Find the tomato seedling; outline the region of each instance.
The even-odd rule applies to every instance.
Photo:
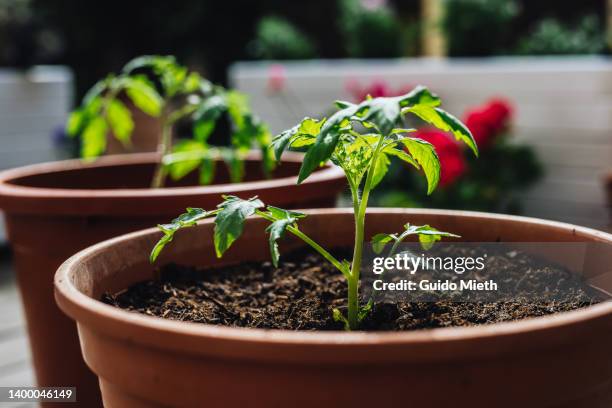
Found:
[[[278,266],[279,254],[277,242],[286,231],[298,237],[320,254],[346,277],[348,288],[347,316],[337,309],[333,311],[334,319],[343,322],[347,330],[357,329],[372,307],[371,301],[363,306],[359,305],[359,283],[363,252],[366,212],[371,191],[378,185],[388,171],[391,158],[397,158],[423,171],[428,184],[428,194],[435,190],[440,177],[440,162],[433,146],[429,142],[409,136],[415,129],[404,128],[405,116],[411,114],[444,131],[451,132],[457,140],[467,144],[477,156],[479,151],[468,128],[452,115],[440,108],[441,99],[426,88],[419,86],[409,93],[396,97],[369,98],[362,103],[336,102],[339,110],[327,119],[320,120],[305,118],[299,124],[275,137],[271,143],[276,159],[280,160],[282,153],[289,148],[307,148],[298,178],[298,183],[302,182],[316,169],[330,160],[344,171],[350,188],[355,218],[355,237],[352,261],[337,259],[299,229],[298,223],[306,214],[265,205],[257,198],[243,199],[233,196],[224,196],[224,200],[216,209],[209,211],[197,208],[191,208],[170,223],[158,226],[164,234],[151,253],[151,262],[155,261],[162,249],[172,240],[175,233],[182,228],[195,225],[199,220],[215,216],[214,245],[219,258],[242,233],[245,219],[254,214],[271,222],[267,229],[273,265]],[[439,231],[427,225],[417,226],[406,224],[401,234],[376,234],[372,239],[373,250],[381,252],[387,243],[394,242],[392,253],[399,243],[410,235],[417,236],[422,245],[427,248],[443,237],[457,237],[451,233]]]
[[[125,104],[125,96],[134,106],[150,116],[159,117],[161,121],[161,134],[158,150],[161,155],[161,160],[156,167],[150,187],[156,188],[163,187],[167,174],[175,181],[199,168],[200,184],[209,184],[214,180],[215,160],[221,158],[227,163],[232,182],[242,181],[244,174],[244,155],[255,145],[261,149],[264,171],[268,175],[275,164],[269,146],[271,135],[267,126],[251,112],[247,96],[235,90],[229,90],[208,81],[195,72],[177,63],[173,56],[140,56],[127,63],[119,74],[111,74],[94,85],[84,97],[81,106],[70,114],[67,124],[67,133],[72,136],[81,135],[81,156],[87,159],[94,158],[105,152],[107,145],[107,134],[109,130],[115,138],[128,147],[135,125],[130,109]],[[228,117],[231,129],[231,147],[211,147],[207,141],[221,117]],[[192,124],[192,137],[173,144],[174,125],[188,119]]]

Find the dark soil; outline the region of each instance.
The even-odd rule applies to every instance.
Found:
[[[320,257],[309,252],[300,251],[285,257],[279,268],[274,268],[270,262],[248,263],[215,269],[202,270],[169,264],[159,272],[159,279],[137,283],[121,293],[104,295],[102,301],[123,309],[148,315],[183,321],[240,327],[297,330],[342,330],[342,324],[333,320],[332,311],[335,307],[343,310],[346,304],[347,289],[344,277]],[[362,329],[371,331],[408,330],[443,327],[481,325],[546,315],[585,307],[598,302],[591,289],[567,271],[559,267],[544,265],[525,271],[525,262],[535,262],[527,254],[499,254],[489,256],[488,265],[494,265],[497,273],[521,282],[527,292],[530,286],[548,282],[560,282],[559,287],[546,288],[552,295],[550,300],[528,301],[528,296],[521,296],[521,288],[513,301],[493,302],[457,302],[452,299],[441,299],[435,302],[417,302],[380,300],[374,303],[371,313],[363,322]]]

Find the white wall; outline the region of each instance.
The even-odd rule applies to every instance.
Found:
[[[68,113],[72,107],[73,91],[73,80],[71,71],[65,67],[57,66],[40,66],[24,71],[5,69],[0,69],[0,170],[35,163],[56,160],[64,157],[62,152],[57,149],[53,142],[52,133],[59,126],[63,126]],[[4,241],[4,229],[0,218],[0,243]]]
[[[249,94],[255,110],[277,131],[289,127],[306,115],[321,116],[335,99],[352,99],[346,87],[348,81],[355,80],[364,86],[379,78],[393,87],[421,84],[428,86],[442,97],[445,110],[461,115],[467,107],[480,104],[495,96],[506,97],[515,104],[515,136],[517,141],[526,142],[534,147],[545,165],[547,174],[542,182],[524,197],[526,215],[559,220],[602,228],[608,225],[608,215],[602,183],[603,174],[612,167],[612,60],[590,57],[517,58],[444,60],[417,59],[380,61],[321,61],[284,63],[285,75],[285,96],[271,96],[267,89],[270,62],[236,63],[229,72],[232,85]]]

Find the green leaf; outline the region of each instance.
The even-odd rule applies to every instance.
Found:
[[[365,109],[362,118],[363,121],[373,123],[383,135],[387,136],[400,122],[401,118],[401,110],[398,98],[380,97],[364,101],[360,106]]]
[[[380,254],[389,242],[394,241],[398,243],[402,242],[405,238],[411,235],[417,235],[420,243],[423,249],[427,250],[431,248],[435,242],[441,240],[442,237],[461,237],[451,233],[440,231],[428,225],[415,226],[408,223],[404,225],[404,231],[400,234],[392,234],[380,233],[373,236],[371,240],[372,249],[376,254]]]
[[[82,135],[82,139],[81,154],[83,158],[94,158],[104,153],[106,146],[106,139],[108,128],[107,124],[103,117],[98,116],[92,119],[85,128]]]
[[[441,130],[452,132],[456,139],[463,142],[478,156],[478,149],[475,141],[469,129],[460,121],[456,117],[445,111],[439,108],[425,105],[416,105],[405,110],[414,114],[426,122],[431,124]]]
[[[272,139],[271,145],[274,151],[276,160],[279,161],[284,151],[289,147],[303,147],[315,143],[316,138],[320,131],[325,120],[320,121],[307,117],[302,120],[301,123],[283,132]]]
[[[374,172],[372,178],[372,189],[380,183],[388,171],[390,163],[390,161],[386,153],[384,151],[379,153],[377,160],[373,169]]]
[[[366,305],[360,307],[358,313],[358,322],[361,323],[371,312],[373,308],[374,302],[373,298],[370,298]]]
[[[287,217],[273,222],[266,230],[269,234],[269,243],[272,262],[275,267],[278,267],[278,263],[280,255],[277,242],[283,235],[286,229],[297,221],[292,217]]]
[[[153,69],[158,73],[162,71],[167,67],[176,64],[176,59],[172,56],[150,55],[144,55],[135,58],[130,61],[123,67],[122,72],[128,74],[135,70],[149,67]]]
[[[153,85],[145,78],[141,76],[126,78],[126,82],[125,87],[126,93],[130,99],[137,107],[148,115],[156,117],[160,116],[163,106],[163,100]]]
[[[194,137],[197,141],[201,142],[205,142],[212,133],[216,126],[216,122],[212,120],[203,120],[199,119],[201,120],[194,121]]]
[[[311,173],[329,160],[337,145],[341,134],[350,129],[350,121],[360,108],[358,105],[352,105],[335,113],[324,123],[315,141],[308,150],[304,158],[298,177],[298,184],[304,181]]]
[[[375,254],[381,254],[384,249],[386,245],[394,239],[392,235],[383,233],[379,233],[379,234],[374,235],[371,240],[371,244],[372,248]]]
[[[400,141],[407,149],[412,158],[423,168],[428,185],[428,194],[431,194],[435,189],[440,179],[440,163],[437,154],[433,145],[421,139],[408,137],[400,140]]]
[[[440,231],[428,225],[417,226],[406,224],[404,234],[411,235],[418,234],[419,241],[423,249],[427,250],[431,248],[435,242],[441,240],[442,237],[458,237],[460,236],[451,233]]]
[[[237,128],[244,126],[245,117],[250,114],[250,109],[247,95],[235,90],[230,90],[226,92],[226,101],[228,114],[234,123]]]
[[[242,233],[243,229],[243,224],[246,218],[254,214],[256,210],[263,207],[263,203],[255,197],[248,200],[244,200],[232,195],[223,197],[225,201],[218,206],[220,210],[215,220],[214,237],[214,243],[217,256],[221,257],[233,243]]]
[[[405,107],[415,105],[422,105],[434,107],[441,105],[441,100],[437,95],[433,93],[427,88],[421,85],[419,85],[412,90],[408,93],[402,96],[398,97],[400,106]]]
[[[85,116],[83,110],[77,109],[70,113],[66,125],[66,132],[69,136],[73,137],[79,134],[84,122]]]
[[[114,99],[109,102],[107,109],[107,119],[114,136],[121,142],[125,144],[129,141],[134,128],[134,124],[131,113],[127,107],[119,100]]]
[[[173,145],[173,153],[164,157],[163,162],[170,177],[174,180],[178,180],[184,177],[193,171],[201,165],[203,158],[208,154],[208,148],[206,145],[195,140],[184,140]]]
[[[200,208],[187,208],[185,213],[174,219],[171,223],[158,225],[158,227],[164,234],[154,247],[150,255],[150,263],[154,262],[166,245],[172,241],[175,233],[182,228],[193,226],[200,220],[215,214],[218,212],[216,211],[206,211]]]
[[[343,323],[344,330],[346,331],[350,331],[350,325],[348,320],[342,313],[339,309],[335,308],[332,311],[332,316],[334,321]]]
[[[113,75],[109,75],[104,79],[97,82],[90,88],[83,98],[82,105],[85,106],[90,104],[96,99],[100,98],[109,85],[116,79]]]
[[[403,161],[412,165],[418,169],[420,169],[421,168],[419,164],[408,154],[405,151],[397,149],[392,146],[388,146],[382,151],[387,154],[398,158]]]

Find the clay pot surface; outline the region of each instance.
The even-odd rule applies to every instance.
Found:
[[[155,270],[146,257],[161,234],[153,228],[103,242],[83,251],[66,261],[55,275],[55,296],[60,309],[77,322],[84,360],[99,377],[105,406],[112,408],[178,406],[237,407],[351,407],[398,406],[419,407],[576,408],[602,408],[612,406],[612,301],[565,313],[488,326],[431,329],[414,332],[307,332],[234,328],[167,320],[133,313],[97,301],[104,292],[115,293],[136,282],[152,278]],[[612,246],[612,235],[572,225],[522,217],[458,211],[386,209],[371,209],[367,216],[366,237],[378,232],[394,232],[407,222],[430,225],[462,235],[464,242],[597,242]],[[269,259],[264,220],[253,218],[246,221],[243,235],[221,260],[215,257],[212,245],[213,223],[209,220],[180,232],[159,258],[159,265],[171,262],[200,267]],[[309,216],[300,221],[300,229],[326,247],[351,246],[353,238],[353,215],[350,209],[307,210]],[[304,244],[288,236],[281,244],[281,253]],[[595,264],[594,269],[609,268],[612,258]],[[611,292],[612,281],[601,288]]]
[[[197,187],[195,177],[185,179],[179,183],[169,183],[169,188],[157,189],[148,188],[158,156],[154,154],[140,154],[106,157],[89,164],[76,160],[35,165],[0,172],[0,207],[4,212],[8,235],[14,254],[14,263],[24,306],[37,381],[40,386],[76,386],[78,390],[78,405],[84,407],[100,406],[99,389],[95,375],[89,371],[82,359],[74,322],[64,316],[55,304],[53,297],[53,275],[62,262],[83,248],[112,237],[169,221],[190,206],[213,208],[221,201],[221,194],[234,194],[244,197],[258,196],[267,203],[289,208],[334,206],[336,196],[345,186],[344,176],[340,169],[328,166],[316,172],[302,185],[296,186],[297,174],[303,157],[298,154],[287,154],[275,173],[275,179],[264,179],[261,170],[260,155],[253,153],[246,161],[246,182],[230,185],[225,165],[219,164],[217,171],[218,184]]]

